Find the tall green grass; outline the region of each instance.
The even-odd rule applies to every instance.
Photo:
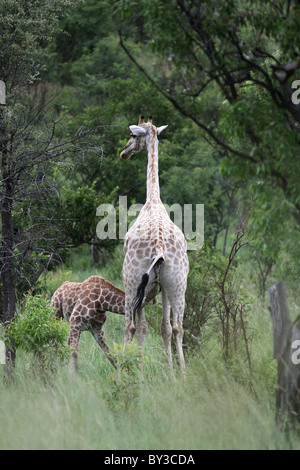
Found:
[[[277,367],[273,355],[273,337],[271,321],[267,306],[267,300],[263,303],[253,292],[254,300],[248,320],[252,366],[251,372],[246,360],[240,357],[228,364],[224,362],[218,339],[212,336],[197,349],[186,354],[187,368],[186,379],[182,378],[175,363],[174,373],[170,374],[166,366],[162,339],[157,332],[157,321],[152,321],[157,308],[148,308],[149,323],[154,324],[155,328],[150,327],[145,344],[144,372],[139,375],[137,391],[132,397],[131,406],[124,408],[121,395],[113,408],[107,398],[115,379],[115,371],[90,334],[86,332],[82,334],[79,350],[80,372],[70,380],[67,364],[61,366],[54,385],[51,389],[33,372],[31,355],[18,351],[15,382],[12,386],[4,386],[0,375],[0,449],[103,449],[107,450],[142,449],[172,450],[219,449],[300,449],[299,436],[296,432],[288,435],[279,429],[275,422],[275,392],[277,377]],[[82,281],[92,274],[100,274],[122,287],[120,278],[114,278],[111,266],[103,269],[82,265],[79,257],[75,264],[48,276],[46,289],[49,297],[64,280]],[[121,344],[123,340],[124,317],[108,313],[105,328],[108,345]],[[292,303],[293,317],[299,308]],[[118,263],[112,268],[120,272]]]
[[[33,375],[30,357],[22,352],[18,354],[15,385],[5,388],[0,380],[0,449],[103,449],[107,450],[142,449],[178,449],[298,449],[300,445],[297,435],[287,436],[277,428],[275,421],[274,394],[276,382],[276,367],[271,355],[271,329],[267,320],[258,312],[253,312],[253,327],[258,331],[252,343],[253,370],[250,374],[246,363],[237,363],[235,368],[229,368],[224,364],[218,344],[213,342],[207,344],[201,352],[187,358],[187,375],[184,381],[176,369],[171,377],[166,368],[162,340],[150,330],[146,340],[144,372],[140,379],[139,392],[128,411],[121,406],[111,409],[105,397],[112,383],[113,369],[89,333],[83,333],[80,345],[80,372],[70,380],[68,374],[68,365],[62,366],[53,388],[49,388],[37,377]],[[123,329],[122,317],[109,316],[106,327],[106,334],[110,345],[122,341]]]

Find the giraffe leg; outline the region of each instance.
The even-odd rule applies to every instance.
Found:
[[[183,351],[182,347],[183,333],[184,335],[182,324],[182,320],[178,318],[178,322],[174,329],[174,326],[173,329],[173,335],[176,348],[178,357],[179,365],[181,372],[185,373],[185,363]],[[178,316],[182,316],[179,314],[178,312]]]
[[[75,371],[78,372],[78,348],[81,331],[80,324],[79,326],[75,320],[71,318],[70,321],[70,332],[69,341],[68,341],[71,351],[70,364],[69,373],[71,377]]]
[[[139,354],[140,365],[140,369],[143,370],[143,363],[142,363],[144,348],[144,343],[146,335],[148,330],[148,326],[146,320],[146,319],[143,307],[142,309],[137,312],[138,319],[136,333],[138,342]]]
[[[148,327],[144,311],[143,307],[142,309],[138,311],[137,315],[138,317],[136,333],[138,342],[138,345],[142,353],[144,349],[144,342],[148,329]]]
[[[131,318],[128,322],[126,319],[125,330],[124,339],[125,345],[129,343],[131,343],[132,340],[136,329],[133,325]]]
[[[170,303],[166,292],[164,288],[162,288],[162,315],[161,332],[165,345],[165,350],[168,364],[172,367],[172,356],[171,347],[172,327],[170,321]]]
[[[174,340],[176,347],[179,363],[180,368],[183,374],[184,372],[185,374],[185,361],[182,346],[184,330],[183,332],[182,322],[178,322],[178,328],[174,330],[173,328],[173,332]]]
[[[126,293],[125,298],[125,319],[124,340],[124,349],[126,346],[126,344],[131,343],[133,337],[136,330],[136,326],[134,324],[132,314],[132,301],[131,299],[135,297],[131,295]]]
[[[101,316],[101,321],[98,322],[91,327],[90,330],[96,341],[101,348],[112,365],[116,368],[117,368],[115,357],[113,355],[109,347],[106,342],[104,332],[102,328],[106,320],[106,315],[102,315],[104,316]]]
[[[182,345],[183,339],[183,335],[184,333],[182,323],[183,325],[184,305],[184,295],[183,298],[175,298],[171,303],[172,310],[173,314],[173,336],[177,352],[179,364],[180,368],[183,374],[185,371],[185,363]]]

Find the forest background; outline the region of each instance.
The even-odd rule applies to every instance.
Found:
[[[100,219],[95,213],[101,204],[112,204],[118,213],[119,196],[127,196],[129,205],[146,201],[146,152],[132,157],[128,163],[118,157],[129,136],[128,125],[137,124],[140,115],[152,115],[155,126],[168,125],[159,144],[159,162],[161,197],[166,204],[205,204],[205,244],[201,250],[189,253],[190,267],[184,324],[188,379],[184,385],[176,375],[167,401],[168,381],[160,335],[160,306],[148,306],[149,337],[145,352],[145,377],[141,382],[135,369],[135,350],[125,359],[133,362],[131,373],[120,384],[89,337],[83,335],[81,350],[82,372],[78,379],[77,393],[68,398],[73,389],[67,379],[66,365],[62,365],[50,392],[33,366],[31,353],[7,344],[5,377],[14,375],[14,393],[3,386],[1,416],[4,422],[1,447],[49,447],[47,436],[38,431],[26,436],[29,415],[39,430],[48,419],[53,448],[296,448],[296,436],[282,437],[274,421],[275,410],[276,364],[272,356],[272,327],[268,309],[267,289],[275,282],[285,281],[292,318],[299,316],[300,233],[299,144],[300,107],[297,91],[300,82],[299,35],[300,5],[295,1],[180,1],[71,1],[1,0],[0,79],[6,84],[6,105],[0,106],[1,204],[1,318],[4,325],[25,312],[27,295],[48,303],[53,293],[65,280],[80,281],[98,273],[122,288],[123,241],[99,239],[95,232]],[[123,339],[123,319],[110,317],[105,325],[108,342],[117,350]],[[110,424],[107,438],[96,436],[106,418]],[[66,438],[64,421],[81,424]],[[24,414],[13,413],[14,403],[23,404]],[[179,427],[176,419],[183,408],[185,417]],[[134,429],[134,411],[143,409]],[[32,396],[32,373],[39,384]],[[102,409],[94,416],[93,409],[98,406]],[[127,417],[126,425],[121,423],[123,414]],[[179,409],[171,416],[172,406]],[[215,423],[208,417],[216,415]]]

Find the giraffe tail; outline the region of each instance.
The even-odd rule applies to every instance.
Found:
[[[134,300],[133,315],[133,324],[135,325],[136,314],[141,307],[143,302],[145,291],[145,289],[147,285],[149,280],[149,276],[151,271],[155,266],[159,267],[162,262],[164,262],[164,258],[162,254],[160,254],[155,257],[146,273],[144,274],[143,274],[141,282],[138,287],[136,296]]]

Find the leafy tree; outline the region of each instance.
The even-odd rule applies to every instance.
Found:
[[[47,166],[67,152],[66,146],[59,144],[54,138],[56,123],[44,120],[46,103],[43,94],[32,95],[28,94],[28,87],[37,80],[42,68],[40,57],[40,44],[49,39],[58,25],[60,15],[68,8],[75,5],[76,1],[64,0],[39,1],[33,0],[10,1],[4,0],[0,4],[1,37],[0,42],[0,61],[1,79],[6,83],[7,97],[7,107],[0,108],[0,144],[1,174],[0,193],[1,207],[1,255],[0,264],[3,293],[3,316],[6,323],[14,318],[16,303],[16,285],[19,279],[25,276],[24,264],[35,265],[41,257],[51,255],[51,229],[45,227],[45,220],[52,220],[47,205],[47,200],[55,199],[52,189],[51,180],[45,178]],[[6,347],[6,377],[10,376],[15,357],[15,349]],[[46,247],[45,238],[50,243]],[[45,237],[45,229],[49,233]]]
[[[276,189],[289,204],[290,210],[299,222],[300,207],[299,202],[300,198],[298,181],[299,169],[299,136],[300,108],[291,98],[300,65],[297,33],[299,29],[300,7],[297,1],[286,2],[279,0],[272,2],[232,0],[228,2],[193,0],[172,0],[167,4],[161,0],[139,2],[140,9],[134,2],[117,1],[125,26],[130,16],[132,23],[142,15],[148,48],[165,57],[168,65],[163,74],[156,78],[150,68],[138,60],[129,44],[125,42],[126,32],[120,36],[121,46],[135,65],[160,93],[183,115],[189,118],[198,126],[203,136],[223,157],[222,170],[227,177],[250,180],[253,188],[262,184]]]
[[[73,179],[74,183],[86,186],[92,181],[96,181],[95,186],[98,194],[109,193],[119,186],[114,200],[117,205],[119,195],[128,195],[131,202],[143,202],[145,198],[145,179],[147,159],[146,154],[132,159],[129,172],[125,170],[124,163],[120,162],[118,155],[128,136],[128,124],[136,122],[140,113],[156,115],[160,122],[169,124],[169,130],[160,143],[160,176],[163,200],[167,203],[204,203],[206,208],[206,229],[209,237],[213,232],[216,244],[218,235],[226,226],[226,215],[230,210],[230,190],[218,169],[219,155],[211,149],[202,138],[191,143],[191,136],[195,137],[197,131],[196,127],[174,111],[172,105],[163,98],[148,81],[141,79],[141,75],[130,62],[118,44],[119,40],[113,31],[108,32],[105,25],[102,32],[96,29],[92,48],[73,59],[71,53],[69,58],[60,56],[59,48],[56,52],[58,60],[68,60],[69,76],[72,86],[67,86],[60,96],[60,104],[68,110],[70,127],[90,120],[97,119],[105,107],[104,115],[107,122],[111,122],[113,126],[107,126],[104,131],[103,154],[100,165],[98,159],[90,160],[88,171],[84,170]],[[149,64],[159,77],[164,63],[152,53],[145,54],[142,44],[135,44],[131,39],[131,44],[139,58]],[[71,31],[73,22],[76,22],[77,14],[68,18],[68,26]],[[103,60],[109,56],[111,61],[108,67],[103,67]],[[174,187],[177,187],[176,200],[174,200]],[[92,7],[93,1],[89,0],[86,5]],[[81,105],[85,109],[81,112],[77,112]],[[95,9],[95,16],[100,12]],[[79,36],[85,34],[84,29]],[[184,180],[186,184],[178,184]],[[87,13],[80,9],[83,15]]]

